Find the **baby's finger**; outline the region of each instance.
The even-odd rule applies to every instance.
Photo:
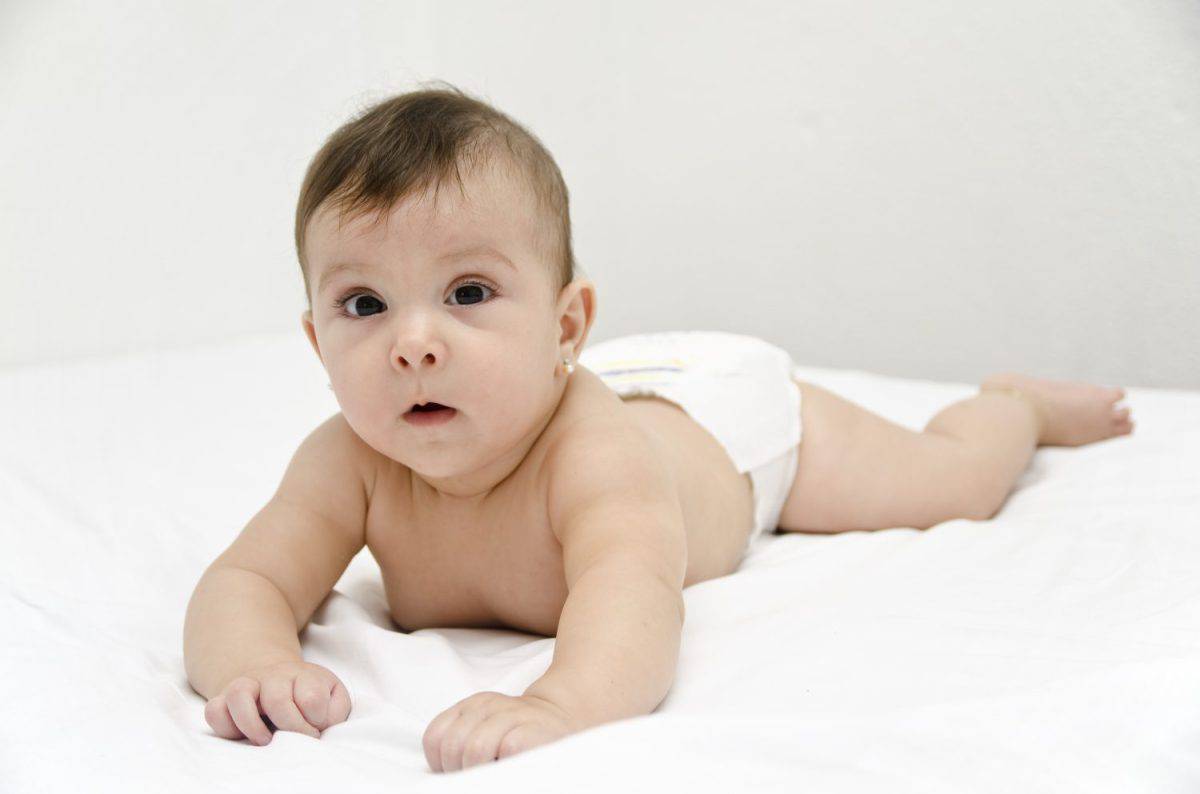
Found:
[[[319,731],[305,720],[293,700],[293,683],[290,677],[269,677],[263,683],[259,701],[266,715],[274,724],[277,729],[305,734],[314,738],[319,738]]]
[[[463,716],[455,710],[453,720],[441,731],[434,753],[436,765],[430,765],[435,771],[442,772],[456,771],[460,769],[463,748],[467,732],[458,726],[465,721]]]
[[[461,769],[497,760],[501,741],[510,730],[522,724],[527,716],[518,709],[510,709],[505,711],[494,713],[475,726],[468,737],[464,749],[461,764]]]
[[[430,769],[436,772],[444,771],[442,764],[442,744],[446,737],[453,722],[457,720],[459,715],[458,709],[453,707],[440,713],[427,725],[422,738],[422,745],[425,756]]]
[[[218,736],[222,738],[234,740],[243,738],[243,734],[234,723],[228,709],[226,698],[224,694],[219,694],[209,700],[206,704],[204,712],[206,721]]]
[[[293,688],[293,699],[308,723],[319,730],[325,728],[330,699],[330,686],[319,678],[315,673],[305,669],[296,677]]]
[[[232,684],[226,693],[229,711],[234,723],[244,736],[254,744],[263,746],[271,742],[271,733],[260,716],[257,699],[259,688],[258,682],[248,678],[249,684]]]
[[[339,679],[334,686],[327,714],[327,727],[331,725],[346,721],[352,709],[351,699],[347,690]]]
[[[482,702],[461,713],[458,717],[444,733],[441,743],[441,765],[443,771],[457,771],[463,769],[464,757],[468,750],[468,741],[482,723],[504,711],[503,704],[495,702]],[[475,747],[476,754],[481,753],[481,748]]]

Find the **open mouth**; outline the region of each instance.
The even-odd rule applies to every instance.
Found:
[[[441,410],[454,410],[449,407],[435,402],[432,402],[421,405],[414,404],[410,410],[410,412],[416,412],[420,413],[427,412],[433,412]]]
[[[414,405],[403,415],[403,419],[410,425],[419,426],[425,426],[440,425],[451,421],[457,414],[457,409],[434,402],[427,403]]]

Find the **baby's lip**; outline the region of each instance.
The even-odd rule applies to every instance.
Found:
[[[425,406],[448,408],[452,408],[453,407],[433,400],[425,400],[414,403],[410,406],[407,412],[411,412],[418,406],[426,407]]]

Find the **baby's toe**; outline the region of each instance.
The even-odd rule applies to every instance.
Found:
[[[1131,433],[1133,429],[1133,423],[1130,417],[1130,410],[1127,406],[1118,410],[1114,410],[1111,421],[1112,425],[1112,431],[1114,435],[1123,435]]]

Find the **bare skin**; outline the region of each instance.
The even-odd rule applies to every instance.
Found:
[[[555,418],[510,479],[472,512],[436,512],[425,502],[402,466],[379,455],[366,541],[381,566],[393,618],[405,631],[437,626],[505,626],[553,637],[567,592],[562,576],[562,552],[546,519],[543,467],[551,464],[545,455],[560,433],[579,431],[582,417],[605,417],[649,432],[674,473],[687,524],[688,562],[684,587],[737,571],[754,520],[750,475],[738,473],[721,444],[677,406],[660,398],[620,398],[593,373],[578,365]],[[1005,372],[985,379],[980,392],[1003,395],[988,423],[1003,421],[1006,407],[1030,424],[1030,445],[1082,445],[1132,432],[1128,409],[1112,407],[1125,392],[1082,383],[1041,380]],[[940,505],[923,520],[910,521],[903,513],[881,514],[874,526],[854,526],[848,500],[832,499],[843,507],[824,508],[824,526],[806,526],[796,505],[781,518],[781,531],[824,532],[904,526],[924,527],[957,517],[990,517],[994,509],[981,494],[977,506]],[[848,426],[836,412],[820,412],[821,400],[805,399],[801,406],[807,428]],[[798,468],[793,494],[801,492],[802,483],[823,488],[827,483],[810,481],[822,462],[811,458]],[[959,468],[953,456],[938,459],[950,464],[942,478],[929,483],[930,493],[956,490],[946,477]],[[887,490],[859,492],[854,504],[863,505]],[[872,455],[871,443],[888,444],[887,438],[869,436],[861,441]],[[1002,474],[1005,497],[1019,472]],[[813,398],[818,387],[798,381],[805,398]],[[917,441],[937,431],[919,434],[903,429]],[[853,413],[869,413],[843,400]],[[998,467],[1012,468],[1012,461],[996,461]],[[1019,388],[1019,395],[997,390]]]
[[[1133,432],[1133,426],[1129,407],[1116,408],[1115,403],[1124,398],[1126,392],[1118,387],[1104,387],[1086,383],[1036,378],[1016,373],[999,373],[988,377],[980,387],[984,390],[998,390],[1014,388],[1031,398],[1038,412],[1040,424],[1039,445],[1065,446],[1078,446]]]
[[[381,216],[342,217],[334,211],[317,210],[307,230],[312,305],[301,321],[342,408],[290,470],[296,477],[225,561],[285,585],[299,626],[364,540],[380,566],[389,613],[402,630],[436,627],[508,627],[557,638],[551,667],[519,697],[483,691],[450,705],[430,723],[421,742],[432,770],[447,771],[512,755],[596,723],[649,712],[663,700],[675,671],[685,611],[681,588],[736,571],[755,522],[750,475],[738,472],[722,445],[678,406],[659,398],[622,398],[577,360],[596,314],[594,284],[577,278],[554,293],[553,267],[537,223],[539,206],[501,158],[467,170],[463,190],[409,195]],[[802,398],[798,470],[779,519],[780,530],[830,532],[903,526],[924,528],[955,517],[988,518],[998,510],[1039,443],[1087,443],[1119,432],[1107,413],[1118,395],[1091,387],[996,375],[976,397],[947,406],[916,434],[812,384],[795,381]],[[276,553],[298,509],[308,524],[294,533],[290,571]],[[433,402],[452,408],[438,423],[413,422],[410,407]]]
[[[567,594],[561,548],[546,516],[546,474],[554,463],[549,453],[563,433],[587,432],[587,425],[604,423],[607,434],[646,431],[673,472],[686,523],[688,560],[684,586],[731,573],[737,566],[753,520],[749,475],[739,474],[718,441],[673,403],[655,398],[622,399],[585,366],[577,365],[555,416],[513,474],[481,503],[469,509],[440,509],[403,466],[371,451],[374,481],[367,521],[367,544],[380,564],[392,618],[404,630],[451,626],[507,627],[554,637]]]
[[[579,367],[550,426],[485,512],[455,516],[449,525],[439,525],[446,517],[422,511],[419,497],[399,495],[368,531],[368,540],[381,564],[393,618],[404,628],[443,625],[495,625],[558,636],[568,594],[563,581],[563,550],[545,519],[543,479],[532,473],[555,465],[552,447],[566,433],[581,433],[587,444],[622,435],[648,434],[671,471],[676,497],[685,510],[687,565],[684,587],[736,571],[754,522],[749,474],[738,473],[721,445],[678,406],[657,398],[620,399],[593,372]],[[782,531],[837,531],[904,526],[926,527],[957,517],[988,518],[996,512],[1037,446],[1044,444],[1080,445],[1129,433],[1127,410],[1113,408],[1122,390],[1003,374],[986,380],[977,396],[946,407],[919,434],[903,428],[811,384],[800,381],[802,423],[810,432],[800,445],[800,465],[779,524]],[[487,720],[507,716],[543,726],[543,741],[572,731],[540,697],[537,683],[518,700],[494,693],[479,693],[442,712],[427,729],[423,742],[432,769],[449,772],[516,753],[489,733]],[[673,668],[677,642],[650,644],[648,637],[626,648],[625,655],[654,657],[655,667]],[[384,529],[418,525],[423,531],[399,536]],[[566,623],[572,643],[583,643],[577,623]],[[587,441],[588,423],[603,427],[603,434]]]
[[[928,422],[923,432],[915,432],[872,413],[815,384],[798,383],[802,393],[802,436],[796,479],[781,512],[780,530],[822,533],[902,527],[926,528],[953,518],[989,519],[999,511],[1038,446],[1078,446],[1132,433],[1129,409],[1113,405],[1125,395],[1123,390],[1084,383],[1039,379],[1015,373],[998,373],[984,379],[977,396],[947,406]]]
[[[390,614],[402,630],[452,626],[507,627],[562,638],[561,627],[574,632],[573,644],[604,624],[579,618],[560,624],[568,598],[564,574],[564,549],[548,519],[546,484],[561,463],[554,453],[569,439],[589,450],[653,438],[655,451],[670,471],[674,498],[685,507],[686,586],[736,571],[752,523],[749,475],[739,474],[718,442],[674,404],[656,398],[620,398],[581,364],[569,379],[550,420],[510,475],[481,501],[440,501],[409,469],[363,443],[339,413],[325,423],[310,456],[292,462],[297,486],[286,491],[290,510],[261,514],[225,555],[227,563],[287,584],[298,619],[303,625],[327,590],[295,575],[279,551],[297,531],[294,521],[311,515],[297,510],[303,502],[334,508],[328,515],[353,517],[381,569]],[[783,531],[826,532],[904,526],[923,527],[957,517],[991,517],[1037,445],[1065,442],[1074,446],[1129,433],[1128,409],[1113,408],[1124,391],[1003,374],[985,380],[979,395],[944,408],[920,434],[894,424],[812,384],[796,381],[803,396],[801,463],[780,523]],[[523,751],[508,744],[466,751],[459,741],[492,710],[566,732],[577,730],[556,700],[530,692],[520,698],[482,692],[449,708],[431,724],[423,741],[432,769],[447,771]],[[333,536],[333,525],[317,525],[290,554],[323,582],[334,582],[341,569],[333,558],[348,560],[361,544],[318,548]],[[260,745],[270,740],[251,696],[232,706],[238,725],[225,714],[224,693],[208,704],[221,718],[213,727],[229,739],[252,735]],[[654,646],[655,631],[622,653],[652,655],[665,670],[673,666],[672,642]],[[315,732],[347,717],[345,702],[339,717],[326,722],[306,711]],[[312,733],[299,718],[289,724],[274,713],[279,728]],[[454,720],[461,709],[474,715],[466,726]],[[946,499],[945,494],[967,494],[967,499]],[[991,482],[992,492],[974,487]]]

